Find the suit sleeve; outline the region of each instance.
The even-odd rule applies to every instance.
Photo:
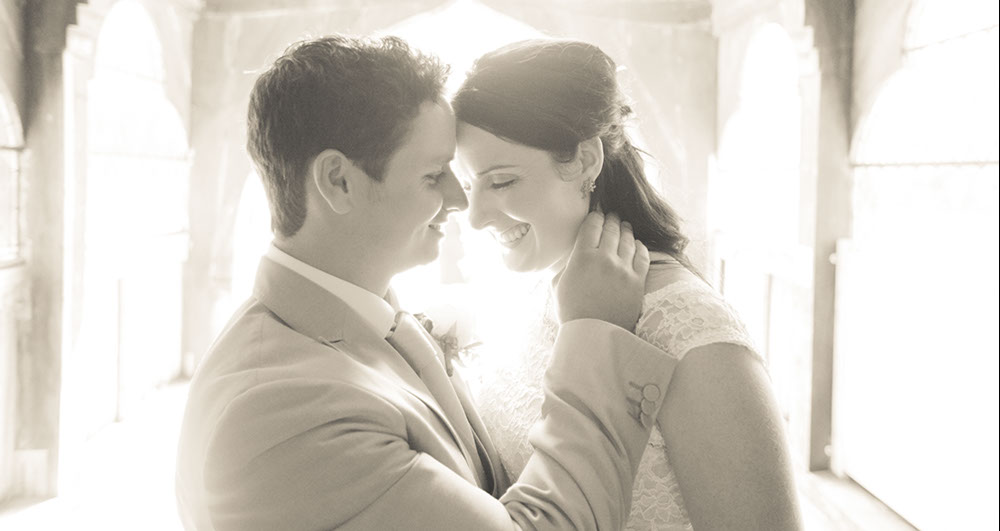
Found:
[[[572,321],[562,326],[545,380],[545,399],[540,423],[533,428],[529,439],[536,450],[519,479],[501,499],[524,529],[622,529],[629,514],[634,477],[677,361],[626,330],[601,321],[587,319]]]
[[[642,420],[641,406],[627,396],[634,383],[652,379],[665,391],[675,362],[625,330],[596,321],[576,321],[565,324],[557,342],[552,365],[546,376],[546,395],[542,419],[530,436],[537,450],[520,478],[499,501],[429,456],[409,447],[403,415],[392,404],[369,390],[348,384],[313,381],[257,386],[231,402],[214,432],[204,476],[209,510],[216,530],[294,529],[393,530],[520,530],[621,529],[628,514],[634,473],[653,424]],[[654,419],[660,404],[656,402],[649,411]]]

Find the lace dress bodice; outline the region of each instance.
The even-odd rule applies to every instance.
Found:
[[[470,386],[477,399],[480,413],[489,430],[509,476],[515,479],[524,468],[533,451],[528,439],[528,432],[539,419],[543,400],[543,379],[558,329],[550,299],[546,297],[545,309],[535,328],[528,333],[522,352],[505,352],[503,360],[478,360],[479,370],[473,371]],[[735,343],[755,352],[750,337],[734,311],[711,287],[699,280],[682,280],[646,294],[636,332],[641,338],[663,350],[668,356],[680,360],[692,349],[714,343]],[[657,425],[653,431],[641,460],[633,489],[633,502],[626,529],[636,531],[690,530],[691,526],[677,480],[668,460],[664,440]]]

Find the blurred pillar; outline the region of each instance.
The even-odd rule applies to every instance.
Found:
[[[830,463],[829,447],[831,440],[835,273],[835,255],[837,239],[849,236],[851,216],[851,195],[852,173],[849,157],[851,130],[851,93],[855,8],[853,0],[837,1],[805,0],[805,22],[814,29],[814,44],[818,53],[821,75],[819,129],[817,159],[814,282],[812,397],[809,461],[810,470],[828,470]]]

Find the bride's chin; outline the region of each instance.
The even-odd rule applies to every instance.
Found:
[[[508,254],[503,257],[503,262],[507,269],[514,272],[523,273],[532,271],[532,269],[524,259]]]
[[[540,273],[547,276],[556,277],[564,270],[568,262],[570,252],[568,252],[562,255],[553,262],[547,263],[552,258],[545,253],[539,254],[537,248],[531,254],[522,248],[518,248],[509,250],[503,254],[502,259],[507,269],[514,272],[523,273]]]

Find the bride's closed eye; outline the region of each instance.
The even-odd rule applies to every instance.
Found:
[[[499,176],[497,177],[490,177],[489,181],[489,185],[491,189],[498,190],[506,189],[515,184],[519,180],[515,177],[509,176]]]

